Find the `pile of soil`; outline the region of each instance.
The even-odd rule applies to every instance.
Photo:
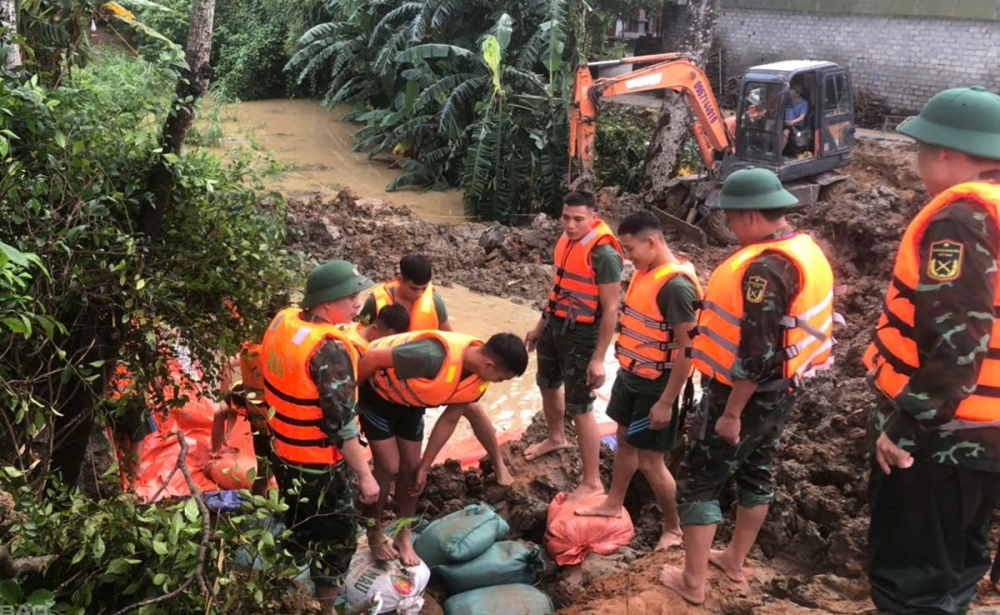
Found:
[[[553,274],[551,266],[553,247],[561,231],[558,221],[539,214],[528,227],[514,228],[498,224],[464,223],[455,225],[426,222],[407,208],[378,199],[360,198],[346,187],[334,199],[325,201],[318,196],[308,201],[290,200],[288,206],[289,248],[305,257],[311,257],[321,262],[330,259],[343,259],[353,262],[362,273],[377,281],[389,280],[397,275],[399,259],[410,253],[422,253],[433,263],[435,283],[444,286],[456,283],[485,294],[508,297],[540,303],[546,297]]]

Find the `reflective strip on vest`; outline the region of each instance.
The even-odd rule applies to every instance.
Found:
[[[695,286],[697,298],[701,299],[701,288],[693,266],[687,260],[674,263],[668,263],[651,270],[636,271],[629,285],[624,305],[621,311],[618,326],[619,335],[615,347],[616,355],[622,368],[640,377],[656,380],[666,371],[673,368],[676,351],[679,345],[676,341],[672,323],[667,322],[661,313],[657,300],[662,288],[677,275],[683,275]]]
[[[920,261],[920,243],[933,217],[946,207],[959,200],[975,201],[986,209],[995,227],[1000,231],[1000,185],[984,182],[967,182],[942,192],[918,213],[904,233],[880,318],[871,344],[862,358],[876,387],[892,400],[897,398],[920,368],[920,355],[915,339],[915,301],[922,270],[927,264]],[[988,344],[986,357],[981,365],[974,390],[970,394],[963,390],[953,391],[952,397],[964,397],[957,407],[955,419],[938,428],[947,431],[1000,426],[1000,319],[995,319]],[[994,302],[994,315],[1000,314],[1000,272],[996,272],[997,287]]]
[[[384,337],[371,343],[369,349],[389,349],[411,342],[428,339],[435,339],[445,348],[446,356],[436,377],[432,379],[420,378],[398,379],[393,368],[380,368],[372,377],[370,381],[376,392],[383,398],[398,404],[419,408],[474,402],[481,398],[489,384],[474,374],[462,379],[464,353],[469,346],[481,346],[482,342],[474,337],[458,333],[437,331],[416,331],[408,333]]]
[[[756,243],[746,247],[731,256],[713,272],[702,308],[690,356],[699,372],[732,386],[732,367],[739,353],[740,334],[744,307],[743,278],[751,263],[765,252],[778,252],[794,263],[799,272],[802,287],[796,297],[790,299],[789,312],[780,322],[784,329],[783,346],[780,355],[782,376],[776,380],[759,384],[756,391],[778,391],[797,388],[801,382],[832,363],[833,287],[833,273],[825,256],[808,234],[796,233],[784,238]]]
[[[434,287],[429,284],[419,299],[414,302],[410,310],[410,331],[429,330],[436,330],[440,328],[440,320],[434,300]],[[396,304],[396,290],[400,284],[396,279],[376,286],[372,292],[376,305],[376,316],[384,306]]]
[[[343,343],[351,358],[352,370],[356,371],[358,356],[352,344],[340,328],[334,325],[308,322],[301,318],[301,310],[290,308],[279,313],[266,332],[262,346],[265,401],[272,408],[268,421],[274,453],[287,463],[314,465],[335,465],[341,461],[341,454],[322,430],[323,418],[318,387],[309,375],[309,362],[320,346],[331,338]]]
[[[596,282],[591,262],[591,253],[597,246],[605,244],[611,245],[618,253],[622,254],[621,246],[606,223],[600,221],[579,241],[571,242],[565,233],[561,236],[555,250],[554,261],[556,269],[553,286],[545,312],[567,320],[572,323],[590,324],[595,322],[600,306],[599,286]]]

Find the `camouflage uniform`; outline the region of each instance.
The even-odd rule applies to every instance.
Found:
[[[872,472],[869,488],[872,513],[869,537],[872,598],[880,609],[897,613],[960,613],[975,595],[976,585],[989,567],[988,529],[996,497],[1000,466],[1000,429],[993,427],[945,432],[939,427],[953,419],[960,401],[973,389],[987,352],[994,319],[995,280],[1000,243],[995,224],[980,204],[959,200],[934,215],[920,243],[920,262],[929,263],[931,244],[945,240],[963,245],[957,280],[943,283],[929,279],[926,266],[920,266],[920,281],[915,292],[914,333],[921,364],[894,403],[882,395],[868,424],[868,442],[872,455]],[[885,475],[875,461],[875,443],[883,431],[896,444],[914,456],[914,466]]]
[[[602,313],[599,305],[594,324],[575,323],[571,325],[565,319],[549,315],[537,342],[537,361],[536,382],[540,389],[557,389],[565,385],[565,409],[571,415],[584,414],[592,410],[595,395],[586,382],[587,368],[596,350]],[[601,245],[592,250],[591,259],[595,274],[595,280],[598,285],[620,282],[623,269],[622,256],[610,245]]]
[[[308,466],[283,464],[281,486],[286,493],[285,499],[288,509],[285,513],[285,524],[293,530],[286,547],[300,566],[309,563],[312,582],[322,586],[340,585],[357,547],[358,513],[354,498],[356,475],[343,461],[334,466]],[[355,412],[355,388],[354,370],[349,353],[341,342],[330,340],[321,345],[310,361],[309,373],[319,390],[323,421],[322,428],[335,446],[342,447],[345,441],[360,435]],[[311,319],[304,312],[303,319]]]
[[[774,498],[772,464],[777,454],[786,418],[796,398],[795,392],[782,391],[754,393],[741,414],[741,431],[738,446],[734,447],[715,434],[715,424],[724,412],[732,388],[713,379],[705,384],[702,398],[689,430],[690,443],[677,478],[678,512],[683,525],[706,525],[720,523],[722,516],[718,500],[723,488],[731,478],[735,478],[739,505],[748,508],[770,503]],[[751,263],[744,274],[742,288],[745,297],[753,296],[756,301],[745,301],[741,326],[739,351],[731,372],[734,379],[751,381],[761,384],[781,378],[781,361],[775,360],[776,353],[784,347],[784,328],[781,323],[800,287],[798,269],[792,261],[778,253],[765,252]],[[764,240],[784,237],[792,231],[785,229]]]

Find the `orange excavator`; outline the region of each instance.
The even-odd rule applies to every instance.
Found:
[[[771,169],[804,205],[818,201],[820,188],[847,177],[835,171],[849,163],[854,144],[854,100],[849,70],[829,61],[784,61],[748,68],[742,79],[736,113],[725,118],[705,72],[680,52],[583,64],[577,70],[570,119],[570,171],[567,181],[571,184],[589,180],[592,172],[598,118],[602,99],[620,95],[667,89],[684,94],[694,114],[693,134],[701,154],[705,172],[671,179],[668,186],[688,185],[688,193],[702,195],[683,219],[658,211],[673,227],[704,240],[704,232],[691,224],[698,216],[707,214],[718,196],[717,184],[735,170],[751,166]],[[595,79],[591,70],[627,64],[644,66],[625,74]],[[709,179],[709,188],[696,191],[689,186]],[[574,169],[578,174],[574,183]]]

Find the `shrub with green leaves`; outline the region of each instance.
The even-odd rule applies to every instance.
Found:
[[[597,126],[597,132],[595,145],[594,168],[595,183],[597,187],[617,185],[625,192],[638,192],[650,141],[656,129],[657,117],[656,110],[605,102],[601,108]]]

